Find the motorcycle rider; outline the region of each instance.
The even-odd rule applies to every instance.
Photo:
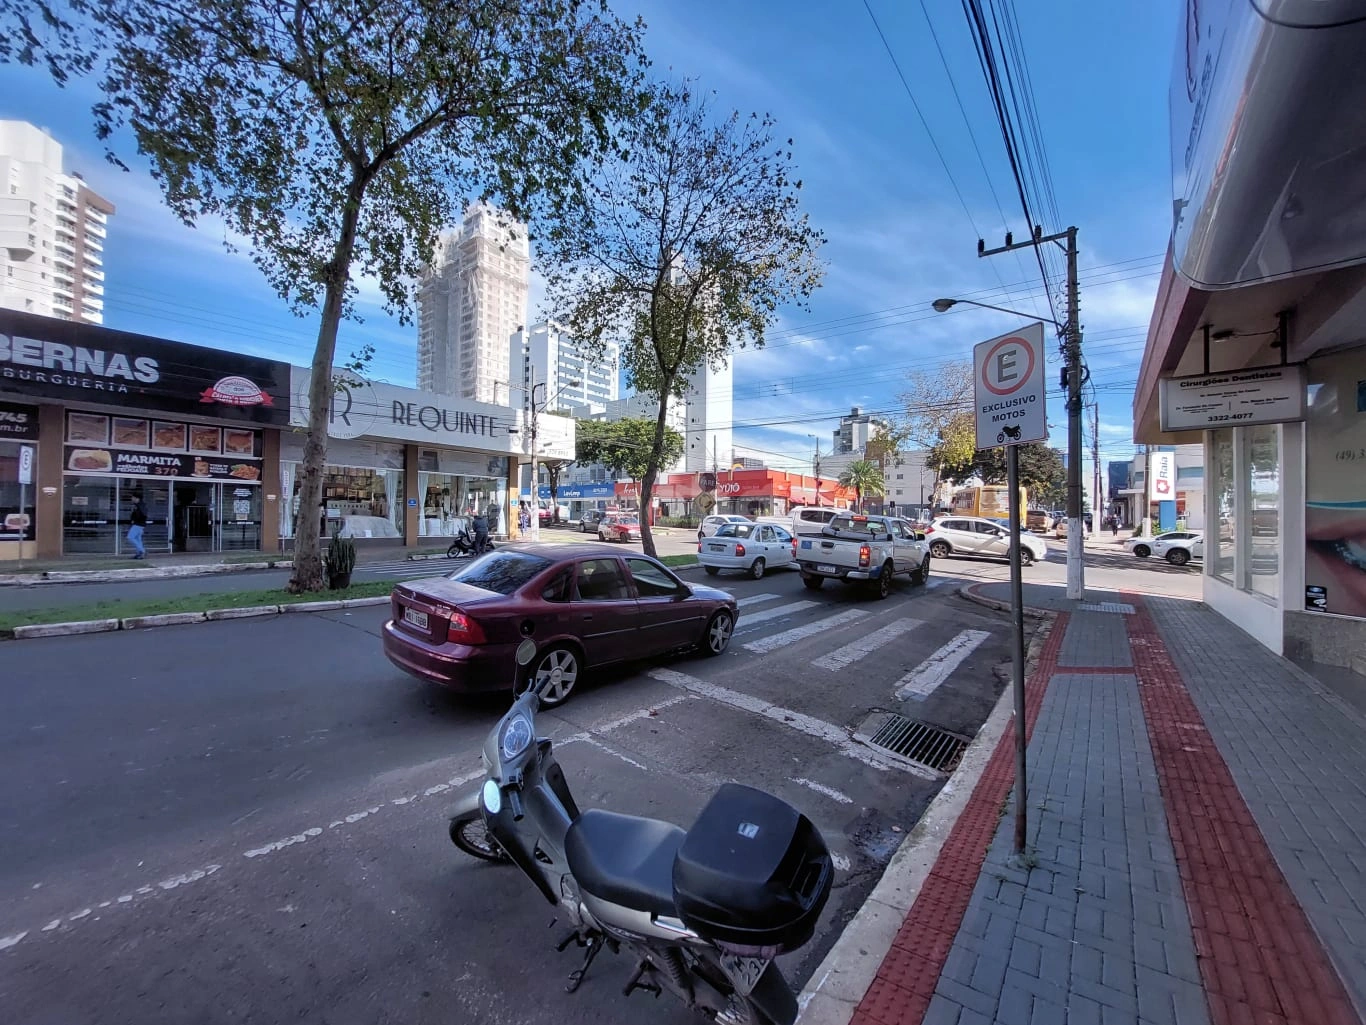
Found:
[[[489,521],[486,513],[479,511],[476,505],[470,507],[471,523],[474,533],[474,552],[476,556],[483,554],[487,547],[489,536]]]

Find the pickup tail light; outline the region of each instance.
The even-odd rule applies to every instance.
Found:
[[[798,541],[796,537],[791,538],[791,543],[794,557],[798,549]]]
[[[871,551],[869,546],[865,544],[859,548],[859,567],[869,567],[871,559]]]
[[[745,555],[745,548],[743,544],[737,542],[735,549],[735,554],[737,557],[741,557]]]
[[[926,535],[932,534],[935,529],[932,525],[926,527],[923,532]]]
[[[466,614],[457,610],[452,610],[447,630],[448,640],[466,644],[478,644],[486,642],[486,638],[482,629],[478,623]]]
[[[701,553],[703,549],[702,541],[698,540],[697,549],[698,553]]]

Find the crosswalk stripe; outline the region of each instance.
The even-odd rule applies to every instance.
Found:
[[[758,653],[765,653],[788,645],[804,638],[837,626],[865,617],[869,614],[861,609],[854,608],[801,626],[757,639],[744,645],[746,650]]]
[[[767,718],[783,726],[824,741],[839,749],[842,753],[880,770],[887,770],[890,766],[852,739],[845,729],[802,713],[776,706],[760,698],[738,692],[668,669],[652,669],[646,674],[653,679],[726,705]]]
[[[737,600],[738,607],[743,608],[749,605],[756,604],[776,599],[782,596],[778,594],[767,593],[763,594],[750,595]]]
[[[896,620],[812,662],[815,667],[831,670],[837,670],[845,668],[898,637],[922,625],[923,621],[911,619]]]
[[[773,619],[786,617],[816,605],[815,601],[798,601],[755,613],[746,615],[739,620],[736,631],[743,631]]]
[[[978,646],[990,636],[989,631],[967,630],[961,632],[918,666],[900,679],[895,686],[895,697],[902,699],[911,698],[924,699],[936,690]]]

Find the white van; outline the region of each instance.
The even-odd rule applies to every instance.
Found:
[[[772,524],[783,527],[796,536],[820,536],[823,527],[841,513],[848,511],[824,507],[809,507],[799,506],[792,509],[786,516],[764,516],[756,517],[756,522]]]

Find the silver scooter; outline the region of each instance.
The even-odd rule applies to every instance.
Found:
[[[821,834],[806,817],[778,798],[734,783],[723,784],[687,832],[673,824],[596,809],[580,812],[552,751],[552,742],[535,734],[538,694],[527,686],[487,738],[483,751],[486,781],[458,802],[449,819],[450,838],[462,851],[487,861],[516,863],[549,902],[560,908],[570,927],[556,949],[586,948],[583,965],[571,974],[567,992],[575,992],[604,945],[617,954],[624,948],[637,962],[622,995],[642,990],[658,996],[664,989],[720,1025],[792,1025],[799,1008],[774,959],[809,942],[832,887],[833,864]],[[537,656],[537,646],[529,637],[517,648],[517,685]]]

